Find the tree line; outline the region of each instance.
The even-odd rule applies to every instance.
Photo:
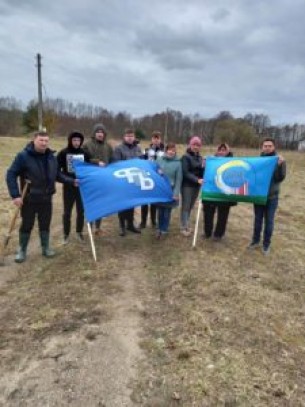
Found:
[[[201,137],[205,144],[216,144],[222,142],[226,142],[233,146],[248,147],[257,147],[262,138],[268,136],[274,137],[281,148],[297,148],[298,142],[305,139],[305,125],[296,124],[281,126],[272,126],[269,117],[264,114],[257,114],[247,113],[243,118],[236,118],[228,111],[222,111],[213,118],[204,118],[198,113],[191,115],[186,115],[179,111],[171,109],[167,109],[162,112],[134,118],[127,112],[121,112],[115,113],[104,108],[83,103],[74,103],[60,98],[54,99],[48,98],[44,101],[43,112],[43,124],[51,135],[58,136],[65,136],[72,130],[76,129],[90,137],[94,123],[102,122],[108,130],[111,138],[120,138],[126,128],[135,128],[137,137],[141,139],[149,139],[153,130],[158,130],[162,132],[167,141],[173,141],[184,144],[188,141],[189,137],[195,134]],[[22,103],[12,97],[0,97],[0,136],[26,134],[37,130],[38,124],[37,101],[33,100],[27,105],[26,109],[22,109]]]

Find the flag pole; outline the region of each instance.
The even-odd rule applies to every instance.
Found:
[[[202,202],[200,198],[198,202],[198,207],[196,220],[194,234],[193,238],[192,247],[193,249],[196,246],[198,231],[200,215],[201,210],[202,206]]]
[[[91,224],[88,222],[87,221],[88,233],[89,233],[90,241],[93,257],[95,261],[96,263],[97,261],[96,254],[96,250],[93,237],[92,232]]]

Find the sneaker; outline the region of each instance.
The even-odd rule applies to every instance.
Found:
[[[213,241],[218,242],[222,241],[222,237],[218,236],[213,236]]]
[[[181,234],[186,237],[189,237],[191,235],[191,231],[188,229],[183,229],[182,231],[181,229]]]
[[[77,236],[77,240],[82,243],[83,243],[85,239],[84,238],[83,234],[80,232],[76,234]]]
[[[63,239],[63,240],[62,244],[65,245],[67,245],[69,242],[69,236],[65,235]]]
[[[257,242],[253,242],[253,241],[247,246],[248,250],[249,248],[250,250],[255,249],[259,247],[259,243]]]
[[[265,256],[269,255],[270,251],[270,247],[264,247],[262,248],[262,252]]]

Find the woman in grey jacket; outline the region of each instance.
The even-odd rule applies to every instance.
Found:
[[[168,232],[171,216],[172,208],[177,206],[179,202],[179,196],[181,187],[182,179],[182,171],[181,160],[177,157],[176,152],[176,145],[173,143],[168,143],[165,149],[165,154],[161,157],[156,160],[159,165],[162,173],[167,176],[170,182],[172,188],[173,194],[173,201],[170,203],[161,203],[157,205],[158,215],[158,227],[157,238],[159,239],[163,236]]]

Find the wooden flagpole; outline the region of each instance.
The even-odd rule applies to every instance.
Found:
[[[192,245],[192,247],[193,249],[196,245],[198,233],[198,229],[199,225],[200,215],[202,207],[202,202],[200,198],[198,202],[198,207],[196,220],[194,233]]]
[[[90,241],[93,257],[95,261],[96,262],[97,262],[96,251],[94,240],[93,238],[91,225],[88,221],[87,223],[88,231],[90,239]]]

